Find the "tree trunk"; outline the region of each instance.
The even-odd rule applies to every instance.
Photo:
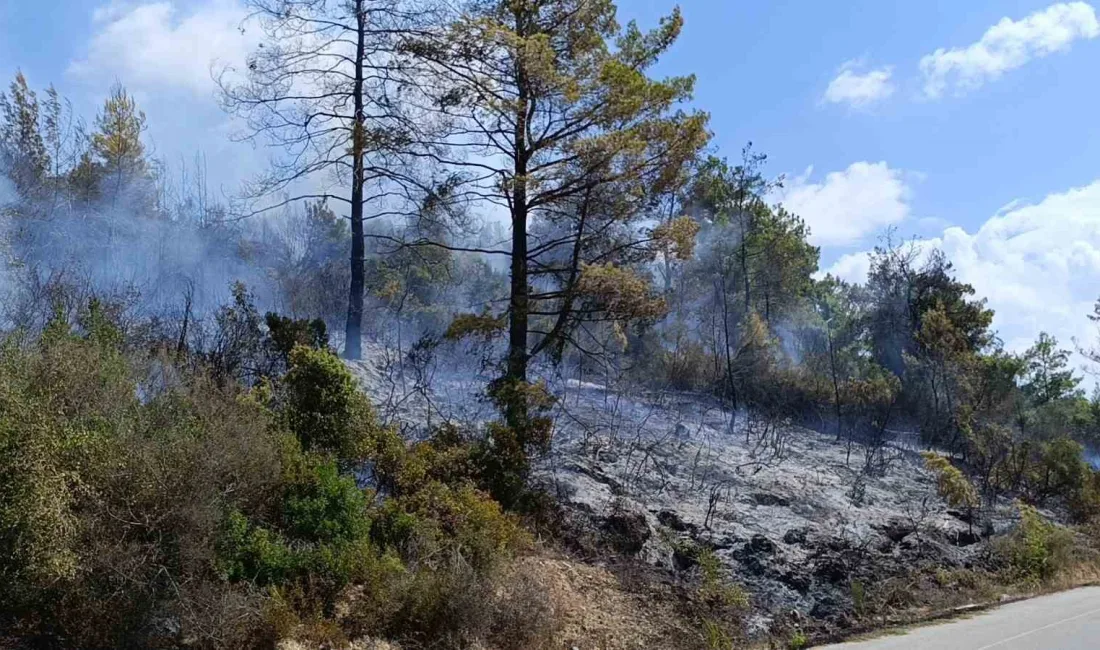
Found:
[[[516,61],[516,75],[518,92],[513,136],[514,158],[511,215],[512,236],[510,286],[508,355],[505,379],[510,384],[515,385],[527,383],[529,301],[527,264],[528,250],[527,232],[528,208],[526,191],[528,157],[526,133],[529,92],[526,75],[522,61]],[[505,414],[507,423],[518,432],[523,430],[527,417],[526,402],[522,399],[513,399],[506,405]],[[515,12],[517,31],[523,36],[523,16],[518,4]]]
[[[362,6],[363,0],[355,0],[357,35],[353,97],[355,115],[353,127],[352,152],[351,229],[352,233],[350,287],[347,319],[345,331],[345,359],[360,359],[362,355],[362,325],[364,294],[364,265],[365,249],[363,203],[363,174],[364,140],[363,127],[364,123],[363,94],[364,73],[363,68],[365,40],[366,16]]]
[[[726,364],[726,375],[731,406],[731,418],[733,417],[738,407],[736,384],[732,364],[732,347],[728,305],[726,299],[726,293],[727,289],[724,275],[720,278],[721,284],[718,293],[721,301],[722,311],[722,318]]]
[[[743,279],[744,305],[744,310],[746,319],[751,311],[750,279],[749,279],[747,257],[747,244],[745,240],[747,236],[747,229],[743,224],[742,231],[742,237],[740,247],[740,259],[741,271]]]
[[[836,438],[837,443],[841,440],[842,424],[842,408],[839,387],[839,383],[835,350],[831,333],[828,322],[826,325],[826,332],[830,364],[831,377],[834,391],[834,399],[837,431]]]

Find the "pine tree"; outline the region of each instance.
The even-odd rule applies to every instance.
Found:
[[[93,134],[91,142],[92,151],[102,165],[105,173],[116,185],[116,190],[126,179],[139,177],[147,173],[147,162],[145,158],[145,150],[141,138],[146,126],[144,112],[138,109],[136,102],[123,86],[116,84],[105,101],[101,112],[97,117],[95,123],[97,131]]]
[[[426,38],[410,47],[431,66],[434,93],[430,99],[453,130],[450,154],[439,158],[453,181],[450,195],[459,203],[506,208],[511,229],[510,246],[482,252],[506,257],[510,264],[505,382],[516,385],[527,382],[529,361],[541,352],[559,352],[566,343],[584,349],[573,334],[586,323],[597,321],[623,323],[643,314],[616,311],[628,305],[652,306],[644,297],[611,291],[609,279],[623,280],[622,290],[637,291],[631,267],[643,258],[653,259],[655,234],[638,225],[655,198],[675,183],[685,162],[694,158],[708,139],[706,114],[676,109],[692,95],[694,77],[650,78],[648,72],[679,36],[683,22],[678,10],[647,34],[633,23],[620,27],[612,0],[508,0],[470,3],[437,38]],[[521,405],[511,405],[509,424],[521,424],[525,412]]]
[[[30,89],[22,72],[18,72],[9,87],[9,93],[0,93],[0,161],[21,194],[28,196],[40,188],[50,167],[50,161],[39,125],[40,111],[36,93]]]
[[[403,112],[409,105],[400,100],[403,85],[418,83],[407,74],[405,56],[400,50],[401,39],[431,15],[401,0],[349,0],[335,3],[312,0],[249,0],[245,3],[268,39],[248,58],[246,80],[240,83],[229,68],[219,78],[222,107],[246,120],[249,128],[248,138],[262,138],[283,154],[273,158],[270,171],[246,188],[249,197],[263,204],[245,213],[254,214],[300,201],[324,200],[347,208],[351,228],[350,275],[344,357],[360,359],[365,285],[365,225],[368,205],[389,216],[410,212],[403,204],[417,191],[402,155],[425,137],[418,135],[421,125]],[[304,192],[296,193],[306,179],[318,180]],[[274,193],[287,198],[268,201]]]

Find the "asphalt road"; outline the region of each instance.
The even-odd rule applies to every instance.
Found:
[[[1100,587],[1088,587],[1010,604],[964,619],[936,625],[914,628],[902,635],[888,635],[867,641],[826,646],[822,648],[837,650],[1081,650],[1100,648]]]

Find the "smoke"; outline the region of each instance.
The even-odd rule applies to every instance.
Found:
[[[1087,445],[1084,450],[1083,453],[1084,458],[1089,465],[1095,470],[1100,470],[1100,450],[1093,446]]]
[[[146,177],[112,186],[110,194],[93,201],[79,201],[66,192],[43,190],[32,199],[17,196],[10,181],[0,176],[0,209],[0,239],[5,257],[0,272],[0,288],[7,325],[34,325],[35,316],[25,313],[29,301],[40,311],[53,306],[40,304],[58,300],[61,294],[104,299],[127,304],[134,316],[146,318],[164,317],[183,310],[186,303],[194,317],[202,317],[228,300],[232,282],[242,281],[253,290],[260,304],[272,304],[272,290],[258,254],[250,259],[245,228],[203,225],[157,206],[155,187]]]
[[[0,175],[0,209],[3,209],[16,200],[16,194],[14,186],[10,180],[5,177],[7,176]]]

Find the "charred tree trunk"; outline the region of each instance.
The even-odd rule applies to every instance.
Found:
[[[354,117],[352,149],[351,227],[352,235],[350,263],[350,287],[347,318],[345,332],[345,358],[350,359],[360,359],[362,355],[362,326],[364,295],[364,268],[365,248],[363,202],[364,162],[364,117],[363,97],[366,15],[363,9],[363,0],[355,0],[357,35],[353,93]]]
[[[836,422],[837,431],[836,434],[836,441],[840,442],[842,434],[842,409],[841,398],[839,388],[839,381],[836,356],[835,351],[832,334],[827,323],[826,323],[826,332],[830,364],[831,377],[834,393],[834,398]]]

